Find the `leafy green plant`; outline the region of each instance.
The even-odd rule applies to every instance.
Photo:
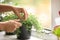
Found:
[[[37,32],[41,30],[42,28],[41,23],[38,22],[40,21],[38,21],[36,16],[31,14],[30,15],[29,13],[28,18],[26,21],[22,21],[21,23],[26,26],[27,30],[30,30],[32,27],[33,25],[34,27],[35,28]],[[17,16],[13,14],[10,14],[6,16],[3,18],[3,21],[6,21],[15,19],[19,18]],[[18,28],[18,30],[19,30],[19,29]]]
[[[27,26],[25,27],[34,26],[34,29],[35,27],[36,31],[40,31],[42,27],[40,23],[38,21],[36,16],[31,14],[27,17],[29,18],[25,21],[23,21],[23,24]]]
[[[6,15],[3,19],[2,21],[4,21],[13,20],[19,18],[17,16],[13,14],[8,14],[10,15]]]

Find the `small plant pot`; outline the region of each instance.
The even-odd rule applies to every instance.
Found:
[[[1,33],[3,31],[1,30],[0,30]]]
[[[18,39],[24,40],[22,39],[26,40],[24,39],[29,39],[31,35],[31,29],[29,32],[24,25],[21,25],[23,26],[18,29],[22,32],[18,33],[17,38]]]
[[[3,19],[3,18],[0,14],[0,23]]]
[[[8,32],[10,33],[6,32],[5,35],[15,35],[15,32],[12,33]]]

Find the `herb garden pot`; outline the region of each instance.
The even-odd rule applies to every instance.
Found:
[[[16,31],[12,32],[5,32],[5,35],[15,35],[16,33]]]
[[[5,35],[15,35],[14,31],[13,33],[10,33],[6,32]]]
[[[26,40],[24,39],[29,39],[31,35],[31,27],[30,30],[27,30],[27,29],[25,25],[21,25],[23,26],[19,28],[19,32],[20,31],[17,35],[17,39],[19,39],[24,40],[22,39]]]
[[[3,19],[3,18],[0,14],[0,23]]]

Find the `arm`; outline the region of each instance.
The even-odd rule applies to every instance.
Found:
[[[13,32],[18,28],[22,26],[22,24],[21,23],[16,21],[17,20],[9,20],[11,21],[0,22],[0,30],[3,30],[7,32]]]
[[[0,12],[2,12],[13,11],[18,17],[20,19],[26,20],[28,15],[26,10],[23,8],[19,8],[7,5],[0,5]],[[24,14],[24,18],[21,17],[19,13],[20,13],[23,12]]]

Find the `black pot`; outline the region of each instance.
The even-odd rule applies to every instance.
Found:
[[[29,32],[28,30],[27,30],[25,25],[21,25],[23,26],[18,29],[22,32],[18,33],[17,38],[17,39],[26,40],[24,39],[29,39],[31,35],[31,27]]]
[[[0,23],[3,19],[3,18],[0,14]]]
[[[1,30],[0,30],[1,33],[3,31]]]
[[[5,35],[15,35],[15,32],[10,33],[9,31],[9,33],[7,32],[6,31]]]

